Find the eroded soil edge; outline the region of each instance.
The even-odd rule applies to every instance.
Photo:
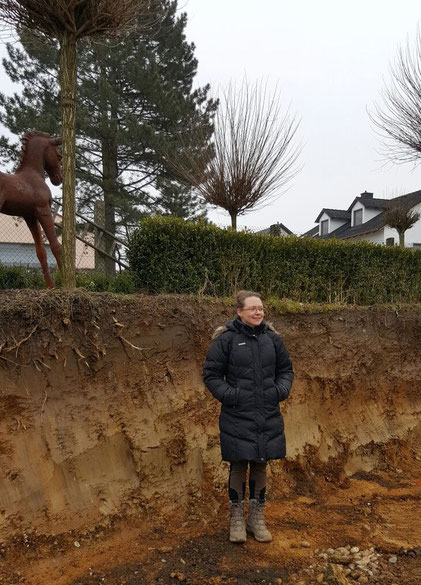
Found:
[[[131,544],[119,557],[119,562],[133,563],[135,558],[150,558],[166,544],[165,535],[172,534],[169,546],[209,534],[225,540],[226,516],[225,488],[227,467],[220,462],[217,421],[219,408],[201,382],[201,368],[212,330],[232,316],[231,309],[219,302],[193,301],[185,297],[143,297],[121,300],[108,296],[44,294],[32,293],[1,293],[0,334],[0,538],[0,563],[20,569],[15,582],[66,584],[83,575],[96,561],[98,568],[110,566],[114,542]],[[285,341],[293,359],[296,377],[291,398],[283,405],[289,454],[285,463],[272,463],[269,490],[272,525],[283,537],[265,553],[265,563],[271,563],[280,551],[294,566],[305,553],[295,546],[303,533],[313,546],[341,546],[344,532],[357,525],[349,540],[365,540],[390,550],[420,546],[421,532],[414,519],[420,499],[421,455],[421,310],[356,309],[317,314],[269,315]],[[18,555],[32,552],[32,577]],[[372,493],[370,515],[360,500]],[[211,583],[205,571],[195,582]],[[150,574],[162,578],[151,560]],[[220,574],[230,575],[221,560]],[[53,582],[44,576],[55,570]],[[389,500],[397,504],[386,509]]]

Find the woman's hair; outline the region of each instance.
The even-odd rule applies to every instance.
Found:
[[[261,299],[261,295],[258,293],[251,291],[242,290],[237,293],[236,300],[236,308],[241,310],[244,306],[244,302],[246,298],[252,297],[256,297],[260,299]]]

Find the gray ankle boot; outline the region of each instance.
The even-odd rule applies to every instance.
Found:
[[[238,543],[242,543],[246,541],[247,536],[245,523],[244,516],[244,501],[238,502],[234,502],[230,501],[230,513],[231,517],[230,530],[230,542]]]
[[[270,532],[265,525],[264,514],[265,502],[262,502],[256,499],[249,499],[249,511],[247,523],[247,529],[254,537],[257,541],[262,542],[268,542],[272,541],[272,536]]]

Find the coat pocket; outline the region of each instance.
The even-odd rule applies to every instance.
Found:
[[[288,390],[283,387],[282,384],[277,384],[276,387],[276,389],[278,397],[278,402],[281,402],[287,399],[289,395],[289,394]]]
[[[238,403],[238,389],[236,386],[235,388],[231,387],[225,393],[223,398],[222,405],[227,407],[236,408],[236,407]]]

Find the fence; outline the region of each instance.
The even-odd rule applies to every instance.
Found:
[[[93,221],[77,212],[76,253],[76,269],[85,272],[94,272],[111,274],[117,271],[128,267],[125,259],[125,252],[127,245],[123,240],[115,236]],[[0,264],[7,266],[21,266],[38,269],[39,265],[31,233],[23,218],[10,216],[0,213]],[[61,216],[58,212],[61,205],[59,201],[54,200],[53,207],[53,214],[59,238],[61,241]],[[43,239],[47,254],[47,260],[51,269],[57,265],[48,242],[43,233]]]

